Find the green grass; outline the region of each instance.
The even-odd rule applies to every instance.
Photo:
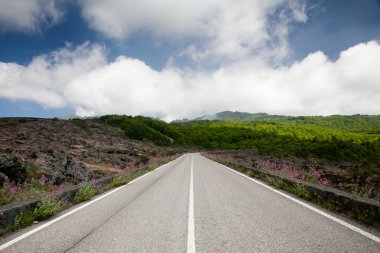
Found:
[[[6,205],[12,202],[12,198],[10,194],[4,190],[4,192],[1,188],[0,190],[0,206],[2,205]]]
[[[7,232],[12,232],[25,227],[31,224],[32,224],[35,219],[33,214],[31,213],[21,213],[21,214],[16,216],[13,222],[10,226],[7,227]]]
[[[247,170],[246,173],[247,176],[250,177],[254,177],[254,172],[251,170]]]
[[[277,178],[272,181],[273,182],[273,186],[278,189],[288,190],[289,188],[288,184],[282,179],[281,178]]]
[[[3,236],[7,234],[18,230],[22,228],[26,227],[34,222],[35,218],[34,219],[33,213],[27,212],[25,213],[21,213],[15,217],[11,224],[10,224],[6,227],[2,229],[0,229],[0,236]]]
[[[36,209],[34,210],[33,215],[34,219],[38,220],[42,220],[52,216],[54,215],[63,209],[63,205],[62,201],[58,200],[55,196],[50,196],[52,197],[44,197],[41,201]]]
[[[119,186],[127,184],[131,179],[131,176],[129,175],[122,175],[115,177],[110,184],[111,187],[119,187]]]
[[[322,202],[322,206],[326,209],[331,210],[335,210],[336,208],[336,206],[334,202],[330,200],[323,200]]]
[[[96,194],[96,190],[90,183],[86,182],[78,191],[74,197],[73,202],[74,203],[76,204],[85,201],[89,200]]]
[[[311,195],[309,191],[305,188],[303,184],[299,183],[298,183],[292,188],[292,192],[298,196],[304,199],[310,200],[311,199]]]
[[[35,165],[31,164],[28,164],[26,167],[26,175],[28,179],[31,179],[36,177],[38,169]]]

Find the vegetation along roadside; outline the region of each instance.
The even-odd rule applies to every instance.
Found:
[[[380,116],[372,116],[362,115],[321,117],[317,116],[293,117],[273,115],[232,112],[223,112],[212,116],[205,116],[192,120],[182,120],[169,123],[148,117],[111,115],[86,119],[56,119],[14,118],[0,119],[0,205],[6,205],[35,198],[42,197],[40,204],[27,212],[20,213],[12,219],[12,224],[3,233],[29,224],[36,219],[44,219],[70,205],[86,200],[110,187],[120,186],[141,173],[152,169],[164,158],[175,156],[188,151],[205,150],[215,159],[235,168],[240,168],[247,174],[257,176],[254,172],[243,168],[257,168],[287,178],[293,179],[300,183],[289,185],[286,180],[275,180],[271,178],[266,181],[279,188],[285,189],[311,201],[318,202],[318,198],[309,192],[304,185],[308,183],[339,190],[372,201],[380,202]],[[351,210],[343,210],[348,215],[369,224],[376,225],[369,215],[356,213]],[[61,192],[76,185],[81,185],[75,196],[64,198],[59,197]],[[102,178],[116,175],[108,185],[99,187],[97,183]],[[333,203],[320,201],[320,204],[330,209],[338,209]]]
[[[123,185],[135,178],[155,169],[164,164],[177,158],[181,154],[176,152],[172,151],[159,156],[150,156],[152,157],[143,156],[138,159],[128,162],[119,173],[115,174],[111,177],[112,180],[93,179],[89,181],[84,181],[77,185],[68,185],[66,181],[61,184],[56,184],[53,177],[42,175],[37,178],[33,177],[21,184],[20,183],[10,182],[7,177],[0,188],[1,194],[2,206],[0,206],[0,213],[1,221],[0,234],[1,236],[27,226],[34,222],[46,219],[73,205],[89,200],[96,195],[115,187]],[[8,207],[16,204],[16,211],[9,211]],[[19,207],[25,203],[25,209]],[[1,212],[6,209],[9,212]],[[30,201],[31,198],[37,201]]]

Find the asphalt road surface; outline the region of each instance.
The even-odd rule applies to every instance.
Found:
[[[360,252],[380,252],[380,240],[378,235],[365,232],[352,222],[347,223],[337,216],[330,216],[310,206],[243,176],[198,154],[187,154],[131,183],[104,194],[94,200],[75,207],[52,219],[16,233],[0,241],[2,252],[178,252]]]

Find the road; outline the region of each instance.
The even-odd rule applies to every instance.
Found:
[[[187,154],[131,183],[103,195],[99,198],[68,210],[59,217],[24,230],[0,241],[2,252],[185,252],[365,252],[380,252],[380,242],[378,237],[372,235],[372,239],[347,226],[341,224],[225,167],[196,154]]]

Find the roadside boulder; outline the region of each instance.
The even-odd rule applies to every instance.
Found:
[[[3,186],[4,182],[8,180],[8,177],[4,174],[0,172],[0,187]]]
[[[63,181],[67,178],[73,178],[77,179],[81,181],[87,181],[93,178],[94,176],[92,172],[88,170],[86,166],[83,163],[75,161],[72,157],[64,155],[65,156],[55,155],[51,154],[51,155],[46,156],[45,160],[46,164],[46,167],[50,170],[55,182],[58,183]]]
[[[1,173],[7,177],[10,181],[23,182],[25,181],[26,177],[26,167],[25,163],[20,157],[12,155],[13,156],[6,155],[4,156],[0,156],[0,173]]]

